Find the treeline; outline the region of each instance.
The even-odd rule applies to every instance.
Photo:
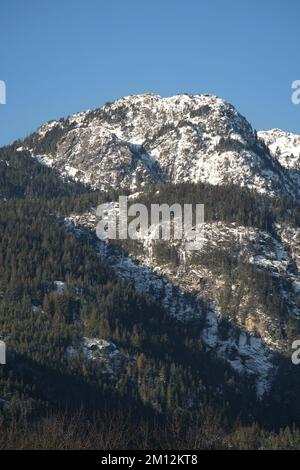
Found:
[[[144,203],[146,205],[167,203],[171,205],[175,203],[182,204],[205,204],[205,222],[221,221],[225,223],[233,223],[250,227],[256,227],[267,232],[274,233],[274,223],[288,223],[300,226],[300,204],[288,198],[271,198],[265,195],[258,194],[256,191],[232,185],[218,186],[202,183],[188,183],[170,184],[165,183],[154,187],[149,187],[145,193],[141,193],[138,198],[138,202]]]
[[[209,405],[197,413],[182,415],[176,413],[163,418],[159,416],[138,415],[130,410],[105,411],[88,415],[83,412],[72,413],[51,413],[38,419],[32,420],[14,418],[8,422],[0,416],[0,449],[27,450],[70,450],[74,449],[95,450],[139,450],[235,450],[300,450],[300,433],[297,429],[286,427],[274,432],[263,429],[258,425],[244,426],[238,421],[229,426],[227,421],[220,413],[216,413]]]
[[[52,198],[64,196],[71,197],[88,191],[88,189],[81,184],[70,180],[63,180],[57,171],[53,169],[41,164],[30,156],[29,152],[25,150],[20,152],[14,147],[9,146],[0,149],[0,199],[25,198],[36,198],[43,197]]]

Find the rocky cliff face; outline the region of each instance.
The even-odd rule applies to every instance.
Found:
[[[264,141],[269,148],[271,153],[274,157],[278,159],[282,166],[289,169],[300,169],[300,136],[294,134],[289,132],[283,131],[279,129],[273,129],[268,131],[262,131],[258,132],[258,137]]]
[[[269,131],[262,131],[258,133],[259,138],[268,146],[271,154],[287,171],[293,180],[295,187],[299,188],[300,184],[300,136],[277,129],[274,129]]]
[[[269,142],[262,134],[260,139],[245,118],[240,115],[233,106],[214,96],[204,95],[182,95],[166,98],[150,94],[122,98],[97,110],[83,112],[63,120],[51,122],[43,126],[34,134],[26,139],[22,148],[26,147],[43,163],[54,166],[64,175],[69,175],[82,182],[101,189],[126,187],[133,191],[151,181],[171,181],[175,182],[198,181],[214,184],[224,184],[233,183],[251,188],[263,193],[294,196],[298,194],[294,185],[293,174],[294,166],[285,165],[284,158],[280,159],[273,158],[267,146]]]

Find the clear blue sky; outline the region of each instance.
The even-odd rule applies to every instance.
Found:
[[[300,133],[300,107],[291,103],[291,83],[300,78],[300,0],[84,0],[3,0],[0,4],[0,80],[5,80],[7,87],[7,105],[0,105],[0,146],[26,135],[47,120],[66,116],[87,108],[94,108],[121,96],[150,91],[166,96],[184,92],[193,93],[210,92],[228,100],[258,129],[278,127]]]

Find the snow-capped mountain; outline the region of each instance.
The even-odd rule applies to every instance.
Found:
[[[164,99],[152,93],[122,98],[99,109],[80,113],[68,118],[46,124],[18,145],[19,152],[26,150],[43,164],[57,169],[62,176],[67,176],[98,189],[128,189],[133,200],[136,194],[148,195],[146,186],[148,182],[182,183],[201,182],[219,186],[231,184],[252,189],[271,196],[293,197],[295,206],[300,193],[300,136],[277,130],[256,133],[248,122],[234,107],[217,97],[206,95],[180,95]],[[299,274],[299,223],[291,216],[287,223],[278,223],[275,217],[271,224],[259,224],[259,210],[255,204],[244,212],[257,212],[257,219],[251,224],[248,219],[245,225],[223,219],[207,222],[204,250],[193,260],[182,246],[171,246],[178,261],[174,264],[156,257],[154,247],[147,241],[126,247],[126,256],[97,240],[96,253],[108,263],[122,279],[137,290],[159,301],[172,317],[184,322],[195,318],[203,320],[202,338],[207,346],[239,372],[246,372],[255,377],[258,395],[262,397],[271,386],[276,370],[276,355],[288,356],[290,346],[288,336],[300,319]],[[95,215],[91,207],[87,214],[71,214],[65,221],[66,227],[80,237],[95,230]],[[231,257],[229,262],[221,257],[225,254]],[[259,205],[261,200],[255,195]]]
[[[273,129],[268,131],[262,131],[258,132],[258,137],[263,140],[270,150],[271,154],[279,160],[280,164],[286,168],[291,169],[300,169],[300,136],[295,134],[278,129]]]
[[[26,148],[43,163],[55,167],[64,175],[68,175],[95,188],[101,189],[127,187],[133,190],[149,181],[195,182],[199,181],[214,184],[226,184],[231,183],[251,188],[263,193],[295,196],[297,191],[294,184],[294,180],[288,169],[294,170],[294,166],[282,168],[283,162],[274,158],[262,140],[263,134],[259,140],[256,133],[246,119],[237,112],[235,108],[220,98],[208,95],[181,95],[165,98],[151,93],[123,98],[107,104],[97,110],[80,113],[65,120],[53,121],[43,126],[35,133],[25,140],[20,149]]]
[[[299,187],[300,183],[300,136],[295,134],[277,129],[258,132],[258,137],[263,140],[268,147],[272,156],[277,159],[282,166],[287,169],[295,184]]]

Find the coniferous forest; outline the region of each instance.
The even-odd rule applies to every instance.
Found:
[[[99,193],[72,181],[63,180],[55,171],[39,164],[26,153],[16,152],[14,146],[0,150],[0,333],[7,345],[7,364],[0,367],[0,449],[67,449],[71,448],[128,449],[245,449],[300,448],[300,409],[296,399],[300,388],[297,372],[291,367],[289,358],[278,355],[278,368],[282,369],[280,384],[275,382],[267,401],[257,399],[253,379],[238,374],[212,350],[208,351],[201,339],[201,320],[183,323],[172,318],[162,305],[121,280],[108,264],[95,255],[95,240],[93,236],[77,237],[65,228],[64,218],[71,213],[83,213],[91,207],[117,197],[116,193]],[[269,200],[250,191],[231,187],[183,184],[146,188],[140,196],[140,202],[155,201],[159,197],[170,202],[206,202],[207,220],[233,221],[271,231],[274,222],[291,222],[299,224],[300,212],[298,204],[283,200]],[[209,253],[189,262],[211,267],[217,276],[221,270],[240,279],[245,288],[250,285],[275,317],[284,318],[285,312],[272,280],[236,258],[233,247],[224,253]],[[80,347],[83,337],[104,339],[117,346],[119,353],[116,369],[111,373],[99,369],[99,364],[86,360]],[[170,250],[161,244],[156,256],[171,259]],[[290,321],[291,339],[298,325]],[[224,298],[224,310],[230,300]],[[224,314],[224,330],[227,321]],[[203,303],[203,312],[208,307]]]

